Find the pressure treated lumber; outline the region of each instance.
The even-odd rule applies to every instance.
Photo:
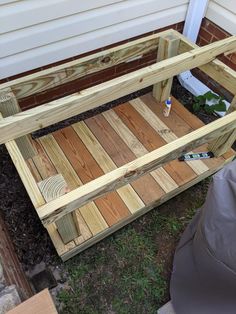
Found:
[[[145,207],[131,216],[117,224],[114,225],[108,229],[92,238],[87,241],[79,246],[73,248],[69,251],[61,255],[62,261],[66,261],[74,256],[112,234],[123,227],[152,210],[152,209],[156,208],[165,202],[186,190],[192,186],[200,182],[207,177],[212,175],[233,159],[234,155],[230,155],[229,159],[224,162],[220,166],[211,168],[204,173],[169,193],[166,193],[165,196],[155,201],[148,206]]]
[[[157,62],[170,58],[177,55],[180,41],[179,37],[174,35],[167,35],[164,37],[165,36],[160,37],[159,42],[157,58]],[[172,77],[156,84],[153,87],[153,97],[157,100],[161,102],[166,100],[169,98],[173,81],[173,77]]]
[[[236,140],[236,127],[234,130],[229,132],[222,136],[221,136],[214,141],[209,145],[209,150],[213,152],[215,156],[220,156],[227,152],[232,146]],[[236,95],[233,99],[231,104],[226,114],[228,114],[234,111],[236,112]]]
[[[121,63],[128,62],[141,57],[145,54],[148,54],[157,50],[160,35],[161,37],[172,32],[172,30],[167,30],[148,37],[147,39],[143,38],[109,49],[72,61],[44,70],[5,83],[1,85],[1,88],[11,87],[17,98],[20,99],[49,89],[69,82],[85,76],[108,68]]]
[[[41,207],[37,208],[37,213],[44,224],[48,224],[56,220],[66,214],[96,198],[108,192],[118,188],[157,168],[165,163],[178,157],[184,152],[189,151],[195,147],[213,140],[221,134],[225,134],[235,129],[236,112],[234,112],[222,118],[184,136],[154,151],[102,176],[67,194]]]
[[[204,47],[197,48],[191,51],[163,61],[159,63],[133,72],[99,85],[87,89],[80,92],[40,106],[4,119],[0,123],[0,144],[44,127],[86,111],[97,107],[103,104],[143,88],[167,79],[182,72],[204,64],[213,60],[217,55],[230,50],[236,47],[236,35],[232,37],[216,42]]]
[[[70,191],[69,190],[67,184],[65,180],[61,174],[58,174],[47,178],[42,181],[38,182],[38,185],[42,194],[44,197],[47,203],[65,194]],[[65,245],[79,236],[79,230],[77,230],[76,223],[74,222],[73,215],[70,214],[66,215],[57,221],[56,224],[58,231],[64,243]]]
[[[14,94],[10,88],[6,88],[8,89],[0,90],[0,111],[2,115],[3,118],[13,115],[21,111],[20,107]],[[36,151],[32,145],[31,140],[29,135],[21,137],[20,137],[16,139],[16,143],[18,146],[21,153],[25,160],[26,160],[36,155]]]
[[[223,87],[229,91],[234,95],[236,94],[236,71],[235,71],[231,68],[219,60],[217,59],[202,65],[198,68],[214,80]],[[191,50],[195,49],[200,46],[193,43],[180,33],[177,33],[181,39],[179,49],[179,53],[181,54]]]
[[[35,180],[28,167],[26,162],[23,157],[18,147],[18,146],[14,140],[7,142],[5,145],[10,156],[26,189],[28,193],[33,204],[36,208],[46,203],[39,189]],[[2,116],[0,112],[0,121],[2,118]]]

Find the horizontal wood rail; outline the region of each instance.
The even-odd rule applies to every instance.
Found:
[[[108,102],[121,97],[138,90],[169,78],[182,72],[202,65],[211,61],[218,55],[236,48],[236,35],[232,37],[216,42],[204,47],[200,47],[190,51],[155,64],[133,72],[74,94],[70,96],[59,99],[40,106],[4,119],[0,121],[0,144],[4,143],[37,130],[48,126],[52,124],[66,119],[86,111],[97,107]]]
[[[80,207],[95,199],[132,181],[161,166],[167,162],[175,159],[182,154],[191,150],[205,143],[210,142],[221,135],[223,135],[235,129],[236,125],[236,112],[233,112],[220,119],[198,129],[155,150],[127,164],[96,179],[49,203],[37,208],[37,212],[40,218],[45,225],[49,224]]]

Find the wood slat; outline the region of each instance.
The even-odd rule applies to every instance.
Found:
[[[37,107],[4,119],[0,123],[0,131],[1,133],[0,144],[32,132],[55,123],[74,116],[85,111],[95,108],[103,104],[138,90],[169,78],[182,72],[210,62],[218,55],[236,48],[236,35],[232,37],[215,42],[207,46],[197,48],[192,51],[174,57],[117,78],[112,80],[87,89],[72,95]]]
[[[86,125],[84,122],[79,122],[75,124],[74,123],[73,127],[76,132],[83,142],[93,157],[104,172],[105,173],[109,172],[117,168],[115,164],[107,153],[103,148],[96,138]],[[130,185],[127,185],[117,190],[117,192],[128,208],[131,213],[135,212],[144,206],[143,202],[138,195]]]
[[[105,150],[115,163],[117,167],[121,166],[130,161],[134,160],[136,157],[129,148],[101,114],[84,121],[96,137]],[[149,174],[143,177],[132,183],[132,186],[141,198],[145,204],[147,204],[153,201],[158,197],[164,196],[164,192],[157,183]]]
[[[183,152],[188,151],[200,145],[211,141],[219,136],[229,132],[235,128],[236,112],[234,112],[222,118],[188,134],[157,149],[137,159],[102,176],[51,202],[37,209],[38,214],[44,224],[49,224],[66,214],[74,210],[77,206],[82,206],[95,199],[100,197],[108,192],[116,189],[127,184],[148,173],[168,162],[180,156]]]
[[[116,112],[123,121],[130,129],[140,140],[148,152],[153,151],[153,150],[165,145],[166,143],[161,137],[150,125],[129,103],[124,106],[122,105],[115,108]],[[183,185],[189,178],[193,178],[197,175],[187,166],[183,163],[176,160],[174,160],[163,166],[165,170],[172,178],[176,182],[178,186]],[[149,113],[150,118],[153,118]],[[157,126],[159,127],[159,123]]]
[[[119,117],[113,110],[109,110],[109,111],[103,113],[103,114],[106,119],[114,129],[130,148],[137,158],[143,156],[148,153],[148,151],[138,139],[123,122]],[[166,193],[171,191],[178,187],[176,183],[168,173],[161,167],[150,173],[151,175],[154,179],[161,187]]]
[[[87,149],[72,127],[68,127],[60,131],[55,132],[54,136],[57,141],[76,172],[83,183],[86,183],[104,174],[104,173]],[[112,192],[101,198],[95,201],[96,204],[109,226],[128,216],[130,213],[128,209],[120,198],[116,192]]]
[[[164,142],[168,143],[178,138],[166,124],[165,124],[169,117],[165,118],[161,113],[159,117],[150,109],[146,105],[141,99],[136,99],[130,102],[133,106],[143,117],[157,133],[159,133],[162,138],[166,141]],[[188,173],[187,168],[186,164],[197,174],[199,175],[204,172],[208,170],[208,167],[200,160],[197,160],[193,161],[184,163],[177,161],[175,161],[176,165],[176,167],[181,167],[182,169],[178,170],[181,172],[185,170],[187,174]],[[147,103],[153,103],[154,105],[154,99],[151,97],[149,97]],[[167,130],[169,132],[164,132]]]
[[[69,162],[58,144],[54,138],[52,134],[41,139],[45,146],[46,150],[49,154],[50,158],[59,171],[63,176],[65,178],[69,188],[72,190],[78,186],[82,186],[82,183]],[[81,213],[82,217],[81,221],[83,222],[85,220],[91,231],[93,235],[98,233],[102,231],[108,227],[105,221],[99,211],[96,205],[92,202],[80,208],[79,210]],[[77,219],[81,233],[83,229],[86,236],[88,233],[86,227],[84,228]],[[79,215],[76,210],[77,217]]]

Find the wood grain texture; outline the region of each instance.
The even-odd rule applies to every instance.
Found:
[[[14,115],[15,114],[20,112],[21,110],[19,106],[18,102],[14,94],[10,88],[6,88],[8,89],[0,90],[0,111],[2,115],[3,118]],[[30,135],[20,137],[16,139],[16,143],[18,146],[21,153],[25,160],[26,160],[34,156],[36,153],[31,141]]]
[[[104,116],[109,123],[130,148],[137,158],[143,156],[148,153],[148,151],[139,140],[130,130],[123,122],[120,118],[114,111],[115,110],[110,110],[108,111],[103,113]],[[150,174],[165,192],[169,192],[178,187],[176,183],[168,173],[161,167],[154,171],[150,173]]]
[[[54,136],[57,141],[76,172],[83,183],[89,182],[98,177],[102,176],[104,173],[87,149],[72,127],[68,127],[60,131],[55,132]],[[115,191],[108,194],[103,197],[96,200],[95,202],[103,216],[109,226],[117,222],[121,219],[125,217],[130,214],[128,209]]]
[[[185,151],[189,151],[192,149],[210,141],[222,134],[222,135],[229,132],[235,128],[236,112],[234,112],[226,116],[186,135],[181,138],[171,142],[137,159],[102,176],[51,202],[37,209],[38,214],[43,222],[46,224],[51,223],[59,218],[72,211],[77,207],[82,206],[95,199],[109,192],[127,184],[161,166],[165,163],[177,158],[179,156]]]
[[[128,218],[113,226],[84,243],[74,248],[61,256],[62,260],[65,261],[69,259],[98,242],[120,229],[151,210],[159,206],[173,197],[181,193],[192,186],[198,183],[209,176],[213,175],[216,172],[222,168],[225,164],[229,163],[232,159],[232,154],[229,159],[222,164],[216,168],[212,168],[203,173],[187,183],[173,191],[165,194],[165,196],[157,200],[153,203],[136,212],[136,213],[128,217]]]
[[[158,119],[156,116],[153,116],[148,112],[146,119],[150,118],[148,123],[135,109],[131,104],[124,106],[122,105],[115,108],[116,112],[119,116],[130,129],[140,140],[148,152],[152,151],[166,144],[165,140],[150,126],[152,124],[151,121],[155,122],[157,129],[161,128],[160,122],[155,120],[155,117]],[[194,173],[189,167],[182,163],[176,160],[174,160],[163,166],[165,170],[172,178],[176,182],[178,186],[182,185],[190,178],[196,177]],[[135,108],[139,109],[135,104]],[[162,128],[166,130],[166,127]],[[132,104],[136,101],[134,100]]]
[[[84,122],[79,122],[75,124],[74,123],[73,127],[76,132],[83,142],[91,154],[103,171],[105,173],[109,172],[117,168],[115,164],[107,153],[103,148],[96,138],[86,125]],[[130,211],[132,213],[138,210],[144,206],[143,202],[131,186],[127,185],[128,186],[124,186],[117,190],[117,192]]]
[[[44,289],[44,290],[35,295],[29,299],[25,301],[13,309],[7,312],[9,314],[56,314],[58,313],[55,306],[52,298],[50,294],[48,289]]]
[[[226,39],[212,43],[207,46],[197,48],[193,50],[136,71],[122,76],[74,94],[48,103],[4,119],[0,123],[0,131],[1,133],[0,144],[32,132],[55,123],[71,117],[83,112],[97,107],[103,104],[143,88],[159,82],[185,71],[207,63],[211,61],[220,54],[236,48],[236,35]]]
[[[62,174],[66,181],[71,191],[77,187],[82,185],[82,182],[78,176],[68,160],[65,156],[62,150],[53,136],[54,135],[49,135],[40,139],[43,143],[44,147],[53,163],[59,172]],[[96,205],[92,202],[84,206],[80,209],[82,218],[80,223],[77,219],[79,229],[81,233],[84,229],[84,233],[88,234],[86,225],[87,224],[93,235],[98,233],[107,228],[107,224],[99,211]],[[83,221],[86,221],[85,227],[81,226]],[[76,210],[76,219],[78,216]],[[83,214],[86,213],[86,215]]]
[[[174,132],[165,124],[171,116],[165,118],[161,112],[158,117],[141,99],[136,99],[130,102],[132,105],[143,117],[157,133],[159,133],[161,138],[165,140],[166,144],[178,138]],[[196,160],[189,162],[183,163],[175,160],[175,167],[179,168],[179,172],[184,174],[184,171],[188,177],[192,172],[192,176],[194,172],[198,175],[209,169],[201,160]],[[156,107],[157,105],[154,100],[151,96],[147,95],[147,99],[146,103],[150,105],[151,104]],[[190,168],[194,171],[192,171],[188,168]]]
[[[157,57],[157,62],[170,58],[177,55],[180,41],[179,37],[175,35],[169,35],[160,37],[159,42]],[[167,100],[170,95],[172,85],[173,81],[173,77],[158,83],[153,86],[153,96],[156,100],[160,101],[164,101]]]
[[[130,161],[134,160],[136,157],[122,139],[114,130],[101,114],[96,116],[85,121],[86,124],[90,129],[108,154],[115,163],[117,167],[119,167]],[[145,204],[150,203],[158,197],[164,196],[164,191],[160,187],[150,175],[147,175],[143,177],[132,183],[132,186],[141,198]]]

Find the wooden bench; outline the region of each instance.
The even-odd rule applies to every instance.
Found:
[[[5,144],[31,199],[40,219],[48,231],[58,253],[62,259],[66,260],[104,238],[145,213],[220,169],[234,158],[235,154],[230,148],[236,136],[236,126],[235,97],[226,116],[206,126],[195,116],[188,111],[174,98],[171,114],[167,119],[162,114],[163,102],[170,94],[173,76],[190,69],[198,67],[236,96],[236,72],[214,58],[218,55],[236,50],[236,36],[199,48],[174,30],[170,30],[144,38],[77,60],[0,85],[0,111],[4,115],[0,122],[0,144]],[[157,50],[157,63],[98,85],[20,113],[16,102],[22,98],[81,77],[146,54]],[[33,140],[28,134],[97,107],[151,85],[154,85],[153,93],[144,95],[92,117]],[[217,157],[204,161],[180,162],[176,159],[185,152],[193,150],[208,150],[208,144]],[[16,108],[9,112],[9,107]]]

